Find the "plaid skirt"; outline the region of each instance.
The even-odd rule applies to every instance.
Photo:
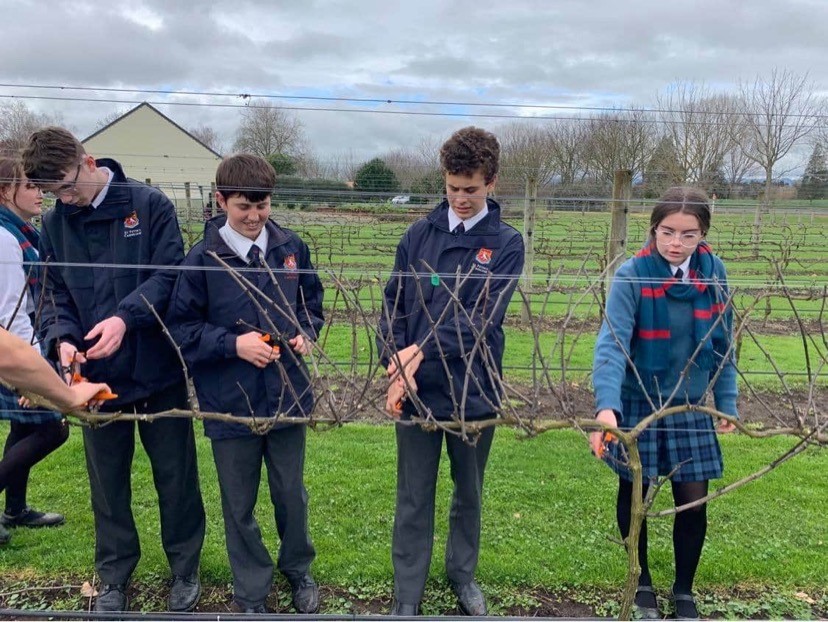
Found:
[[[0,384],[0,420],[11,420],[19,423],[32,424],[38,424],[61,419],[62,415],[53,411],[38,408],[26,409],[22,407],[18,404],[18,396],[7,389]]]
[[[703,413],[688,411],[663,418],[653,423],[639,436],[638,447],[642,464],[642,471],[645,485],[658,476],[666,476],[679,465],[683,464],[672,477],[672,481],[681,482],[701,481],[720,478],[723,473],[723,461],[713,418]],[[621,429],[629,430],[653,412],[647,401],[622,399],[623,419]],[[627,458],[623,444],[616,442],[610,444],[604,458],[609,466],[622,478],[629,481],[631,476],[626,466]]]

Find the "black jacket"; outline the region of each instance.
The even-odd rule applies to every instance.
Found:
[[[153,266],[177,266],[183,259],[183,244],[173,204],[161,191],[126,177],[120,165],[112,159],[100,159],[95,162],[112,170],[114,176],[104,201],[98,208],[71,206],[58,201],[54,210],[44,215],[39,252],[42,261],[86,265],[78,266],[48,266],[44,269],[41,332],[46,353],[54,357],[58,340],[71,342],[83,352],[92,345],[83,338],[95,324],[114,315],[124,319],[127,329],[120,349],[107,359],[90,361],[82,371],[90,380],[108,383],[119,398],[109,404],[113,406],[143,399],[182,380],[181,365],[151,311],[142,298],[142,294],[163,318],[176,276],[175,271],[158,269]]]
[[[501,374],[505,340],[502,324],[508,304],[523,268],[524,250],[521,234],[500,220],[500,205],[489,199],[489,214],[467,233],[456,235],[448,230],[448,204],[445,200],[425,218],[414,223],[406,232],[398,245],[393,274],[385,288],[378,343],[383,364],[387,365],[392,354],[414,343],[420,343],[425,358],[415,375],[418,397],[436,418],[445,420],[460,416],[461,410],[468,420],[490,416],[501,400],[490,372]],[[404,416],[417,413],[412,400],[404,402]],[[458,294],[460,309],[453,299],[458,273],[461,284]],[[477,334],[485,334],[483,342],[476,348]]]
[[[268,417],[276,415],[308,416],[313,408],[314,402],[308,370],[304,360],[293,352],[286,341],[301,332],[315,341],[324,322],[322,308],[323,288],[311,262],[309,248],[295,233],[270,221],[266,223],[269,239],[264,259],[273,271],[278,288],[266,270],[246,270],[241,273],[276,304],[271,306],[261,297],[256,295],[279,332],[274,335],[269,324],[244,290],[216,260],[207,254],[210,250],[234,269],[247,269],[247,264],[230,249],[220,235],[219,229],[226,221],[226,216],[220,215],[207,222],[204,240],[193,247],[184,262],[185,267],[209,269],[183,270],[176,284],[170,305],[167,323],[191,370],[201,410],[245,416]],[[272,343],[280,345],[281,358],[262,370],[236,356],[236,337],[252,330],[251,326],[271,335]],[[205,433],[212,439],[237,437],[253,434],[246,426],[205,420]]]

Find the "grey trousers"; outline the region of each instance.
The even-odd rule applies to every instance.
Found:
[[[281,541],[277,564],[278,568],[288,579],[301,577],[308,570],[316,554],[308,533],[308,496],[303,480],[306,427],[301,425],[290,425],[265,435],[213,440],[212,447],[219,480],[227,550],[234,581],[234,600],[246,608],[263,604],[271,590],[273,579],[273,561],[263,541],[261,531],[254,516],[263,460],[266,467],[271,501],[274,508],[277,531]]]
[[[115,422],[97,429],[83,428],[83,435],[96,535],[95,566],[103,584],[127,584],[140,558],[139,538],[132,511],[131,471],[135,447],[135,422]],[[171,419],[148,422],[137,422],[138,434],[149,458],[159,506],[162,544],[173,575],[187,576],[197,571],[205,532],[205,515],[200,491],[192,419]],[[183,383],[166,389],[144,400],[119,408],[126,412],[154,413],[173,408],[186,407],[186,390]]]
[[[394,570],[395,598],[399,603],[418,604],[422,598],[431,560],[434,528],[436,483],[444,436],[451,467],[450,472],[454,484],[449,517],[449,531],[445,554],[446,573],[450,581],[464,583],[472,581],[477,567],[480,541],[483,477],[494,434],[494,427],[485,429],[474,448],[456,436],[439,431],[425,432],[420,426],[396,424],[397,452],[397,486],[396,509],[392,542],[392,559]]]

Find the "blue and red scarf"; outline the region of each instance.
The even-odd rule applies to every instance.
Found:
[[[700,369],[712,370],[717,358],[720,362],[728,351],[732,325],[732,310],[727,303],[727,291],[724,270],[717,270],[710,246],[703,240],[691,256],[688,271],[688,282],[681,282],[673,276],[669,263],[659,254],[654,242],[650,242],[635,255],[633,265],[641,290],[640,301],[637,312],[637,331],[635,335],[638,341],[635,362],[637,368],[656,373],[665,371],[669,367],[671,331],[667,297],[692,302],[693,308],[695,344],[703,343],[694,362]],[[717,320],[723,314],[722,321]]]
[[[25,221],[5,206],[0,205],[0,227],[6,229],[15,237],[19,244],[22,252],[24,264],[22,268],[27,275],[28,284],[34,300],[39,296],[40,279],[39,256],[37,251],[40,238],[39,232],[29,223]]]

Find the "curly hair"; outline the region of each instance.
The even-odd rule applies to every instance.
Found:
[[[49,183],[61,180],[69,169],[77,165],[86,152],[82,144],[67,129],[52,126],[38,130],[31,134],[22,152],[21,157],[25,174],[27,178],[37,183]]]
[[[440,152],[440,162],[444,174],[455,174],[471,176],[477,171],[481,171],[487,184],[492,183],[498,171],[499,165],[500,146],[498,140],[492,133],[477,127],[469,126],[456,131],[442,146]]]

